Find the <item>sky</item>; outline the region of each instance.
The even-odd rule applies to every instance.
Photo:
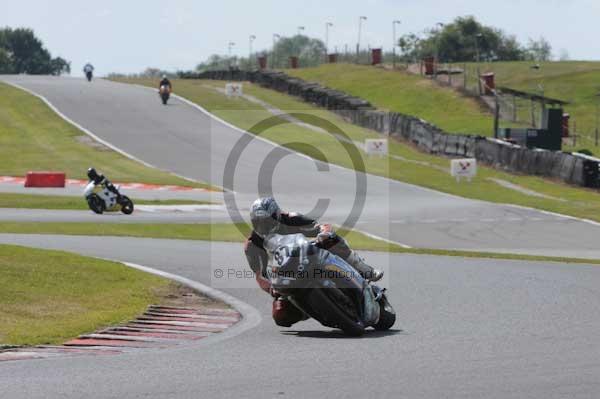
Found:
[[[392,45],[392,20],[400,20],[396,35],[412,32],[420,33],[439,22],[448,23],[458,16],[473,15],[484,24],[494,26],[517,36],[520,42],[526,43],[528,39],[543,36],[551,42],[555,56],[566,50],[572,60],[600,60],[600,0],[503,0],[498,2],[478,0],[269,0],[242,1],[224,0],[207,2],[202,0],[104,0],[96,2],[77,0],[24,0],[18,1],[0,0],[11,4],[1,8],[0,26],[32,28],[54,56],[60,56],[72,62],[72,75],[78,75],[87,60],[94,64],[97,74],[102,75],[112,72],[130,73],[141,72],[147,67],[175,70],[193,69],[198,63],[214,53],[227,54],[228,42],[234,42],[232,53],[246,57],[249,51],[249,35],[256,35],[253,50],[266,49],[272,45],[274,33],[289,37],[296,34],[300,25],[305,27],[304,34],[324,40],[326,22],[334,23],[329,32],[329,45],[332,51],[336,45],[341,51],[346,44],[354,49],[358,38],[358,16],[368,17],[363,23],[361,45],[390,49]]]

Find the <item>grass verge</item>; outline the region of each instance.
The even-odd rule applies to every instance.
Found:
[[[29,170],[58,170],[66,172],[69,178],[88,179],[85,175],[88,167],[92,165],[103,165],[102,171],[114,181],[129,182],[139,182],[166,185],[175,185],[211,188],[205,184],[192,182],[163,171],[145,166],[127,158],[93,140],[58,116],[39,99],[23,91],[6,84],[0,83],[0,145],[0,175],[13,176],[24,176]]]
[[[317,82],[329,87],[340,90],[365,99],[378,108],[402,113],[417,116],[430,122],[450,133],[468,133],[489,136],[493,135],[493,116],[476,101],[453,90],[441,87],[431,80],[407,73],[351,64],[327,64],[314,68],[291,69],[285,71],[290,75],[309,81]]]
[[[52,251],[5,245],[0,245],[0,345],[23,345],[58,344],[74,336],[128,320],[144,311],[148,304],[154,303],[173,289],[173,284],[167,280],[115,263],[58,251]]]
[[[392,140],[390,144],[390,156],[385,158],[363,156],[366,172],[464,197],[499,203],[508,203],[600,221],[600,195],[594,190],[574,187],[559,182],[532,176],[511,174],[483,166],[478,167],[478,175],[469,183],[457,183],[449,174],[449,159],[424,153],[408,144]],[[254,126],[268,118],[281,119],[274,116],[261,105],[242,98],[229,98],[214,89],[224,87],[224,82],[200,80],[175,80],[174,85],[176,93],[200,105],[216,115],[243,129],[313,157],[350,168],[354,167],[350,157],[337,139],[330,134],[315,132],[302,126],[286,123],[259,133]],[[361,143],[367,138],[382,137],[376,132],[367,130],[346,122],[337,115],[296,99],[290,96],[249,83],[244,83],[244,92],[287,112],[294,112],[299,120],[324,129],[330,123],[338,127],[354,142]],[[491,179],[502,180],[546,196],[542,197],[529,195],[524,192],[502,186]],[[155,81],[147,79],[128,79],[123,82],[154,86]],[[364,155],[361,149],[357,147],[359,152]]]
[[[27,234],[54,234],[77,235],[112,236],[210,241],[233,242],[243,242],[248,235],[250,231],[246,224],[106,224],[80,223],[12,223],[0,222],[0,233]],[[553,262],[587,264],[600,264],[600,260],[592,259],[527,255],[517,254],[420,248],[404,248],[398,245],[370,237],[358,231],[339,228],[338,233],[347,239],[352,248],[359,250],[428,255],[500,259],[528,261]]]
[[[63,210],[87,210],[89,209],[85,200],[81,197],[69,196],[38,195],[34,194],[4,193],[0,193],[0,208],[40,209]],[[139,205],[205,205],[212,204],[212,202],[206,201],[182,200],[144,200],[132,198],[134,204]]]

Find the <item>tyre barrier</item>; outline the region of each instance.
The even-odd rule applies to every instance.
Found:
[[[353,124],[370,129],[397,139],[410,142],[425,152],[452,157],[472,157],[485,164],[504,171],[534,175],[558,179],[573,185],[596,188],[600,188],[600,159],[588,159],[568,153],[525,148],[502,141],[481,136],[465,134],[450,134],[430,123],[416,117],[394,112],[386,112],[375,109],[368,101],[337,90],[330,89],[319,84],[288,76],[283,72],[263,70],[247,71],[232,69],[200,72],[181,72],[178,77],[185,79],[201,79],[239,81],[249,81],[264,87],[298,97],[308,102],[336,113]]]
[[[26,187],[41,187],[64,188],[66,183],[66,174],[63,172],[35,171],[31,171],[27,173],[24,185]]]

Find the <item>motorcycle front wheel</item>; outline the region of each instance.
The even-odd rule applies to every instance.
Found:
[[[132,201],[126,196],[122,196],[121,202],[121,212],[127,215],[129,215],[133,213],[134,209],[134,205]]]
[[[353,336],[360,336],[364,334],[365,328],[356,311],[353,301],[349,298],[340,290],[336,288],[314,288],[304,299],[309,308],[318,314],[313,317],[325,325],[332,327],[341,329],[346,335]]]
[[[373,326],[376,330],[382,331],[390,329],[394,324],[396,320],[396,314],[393,308],[389,303],[385,295],[381,298],[380,303],[380,317],[378,323]]]

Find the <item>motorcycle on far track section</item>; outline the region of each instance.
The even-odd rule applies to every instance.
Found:
[[[167,103],[170,97],[171,91],[170,87],[167,85],[161,85],[159,90],[159,94],[161,98],[163,105],[167,105]]]
[[[134,212],[134,205],[132,200],[126,196],[119,193],[119,186],[115,186],[108,182],[96,185],[94,181],[90,181],[84,189],[84,195],[89,207],[94,213],[101,214],[105,212],[119,212],[128,215]],[[116,188],[117,193],[113,192]]]
[[[310,241],[302,234],[279,235],[271,234],[265,238],[265,247],[272,256],[267,272],[274,290],[286,298],[302,311],[325,326],[340,329],[347,335],[356,336],[363,335],[367,326],[378,330],[389,330],[396,322],[396,314],[383,289],[367,281],[351,266],[341,258],[322,248],[318,247],[315,241]]]

